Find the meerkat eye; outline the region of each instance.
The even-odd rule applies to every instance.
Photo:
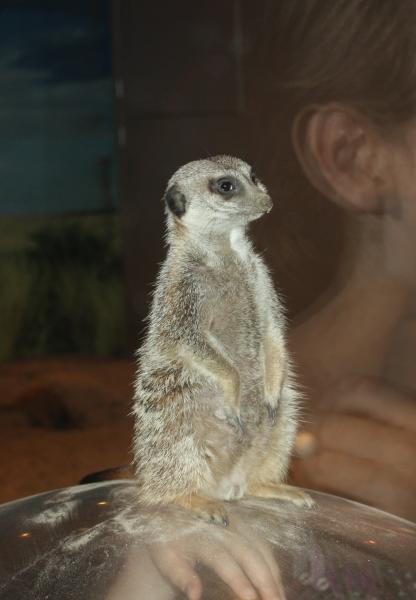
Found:
[[[234,190],[234,186],[232,182],[228,180],[224,181],[222,181],[219,185],[219,187],[223,193],[228,193]]]
[[[214,184],[214,190],[223,196],[227,196],[232,194],[237,188],[236,181],[232,178],[224,177],[217,180]]]
[[[253,169],[252,169],[250,173],[250,178],[253,184],[256,185],[258,184],[258,180],[259,181],[257,176]]]

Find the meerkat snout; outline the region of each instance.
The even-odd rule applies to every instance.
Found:
[[[262,194],[259,199],[259,206],[261,210],[265,213],[269,213],[272,210],[273,206],[273,202],[271,198],[268,194]]]

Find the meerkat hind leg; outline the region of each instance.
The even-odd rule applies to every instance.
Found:
[[[195,515],[199,518],[207,522],[221,525],[227,527],[229,523],[228,515],[224,503],[220,500],[213,499],[198,495],[190,495],[188,496],[182,496],[175,499],[174,503],[183,508],[194,511]]]
[[[289,501],[299,506],[312,507],[315,503],[309,494],[295,487],[285,484],[277,484],[273,483],[263,484],[259,483],[257,484],[251,485],[247,491],[247,495],[265,498],[271,498],[279,500]]]

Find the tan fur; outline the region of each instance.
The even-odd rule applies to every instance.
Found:
[[[225,155],[187,164],[177,171],[169,182],[166,196],[171,212],[176,210],[175,202],[179,202],[180,216],[167,211],[169,250],[157,280],[146,338],[139,351],[134,406],[135,423],[134,458],[141,501],[148,504],[172,502],[195,511],[200,517],[226,524],[226,510],[222,501],[236,499],[247,493],[299,500],[300,492],[290,494],[287,489],[279,487],[285,476],[296,430],[298,398],[285,342],[285,321],[282,307],[262,258],[255,253],[246,235],[247,224],[271,209],[271,201],[263,184],[251,178],[249,165],[240,160]],[[219,186],[224,179],[233,182],[234,191],[228,196],[221,192]]]

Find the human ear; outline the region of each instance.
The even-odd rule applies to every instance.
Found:
[[[383,167],[385,156],[385,145],[381,137],[368,120],[342,105],[330,104],[311,106],[299,113],[294,122],[292,130],[292,141],[296,154],[305,174],[313,186],[330,199],[350,210],[378,213],[384,210],[385,181],[382,174],[386,172]]]

